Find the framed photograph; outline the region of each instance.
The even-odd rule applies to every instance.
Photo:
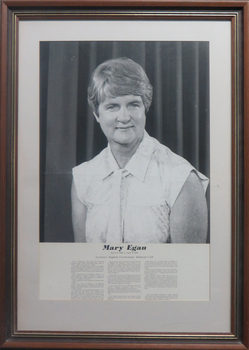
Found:
[[[1,5],[1,138],[0,303],[0,348],[84,348],[119,349],[123,348],[182,349],[249,349],[248,256],[248,221],[246,217],[248,202],[248,140],[248,19],[249,3],[242,1],[164,1],[156,2],[70,1],[2,0]]]

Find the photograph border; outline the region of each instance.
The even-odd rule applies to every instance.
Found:
[[[249,130],[248,116],[249,100],[249,71],[248,67],[249,53],[248,37],[249,17],[249,3],[245,1],[222,1],[218,2],[186,1],[145,1],[141,2],[87,1],[45,1],[41,3],[37,1],[12,1],[6,0],[2,2],[1,23],[1,125],[1,165],[0,238],[0,347],[5,348],[54,348],[60,346],[67,348],[143,348],[147,346],[151,348],[206,349],[245,349],[249,348],[249,248],[249,219],[245,218],[243,224],[243,212],[247,213],[249,189],[246,179],[249,171],[248,160],[249,154],[247,137]],[[160,20],[165,18],[175,19],[230,20],[232,25],[232,119],[233,123],[231,132],[232,136],[232,263],[231,270],[232,276],[231,333],[227,334],[189,334],[119,333],[97,333],[85,334],[62,332],[16,332],[17,316],[17,230],[16,226],[17,214],[17,127],[18,123],[17,110],[17,97],[18,25],[20,20],[61,19],[130,19],[134,20],[147,19]]]

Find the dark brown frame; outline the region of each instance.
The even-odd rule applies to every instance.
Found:
[[[1,61],[0,110],[1,114],[0,125],[0,148],[1,152],[0,169],[0,308],[0,348],[44,348],[131,349],[143,349],[148,348],[161,349],[249,349],[249,217],[242,215],[249,212],[249,183],[246,179],[249,175],[249,57],[249,2],[237,0],[211,1],[193,0],[194,1],[143,0],[125,1],[111,0],[1,0]],[[18,22],[23,19],[29,20],[50,19],[76,19],[83,18],[94,19],[98,18],[107,19],[164,19],[167,13],[167,18],[175,19],[230,20],[232,24],[232,112],[233,116],[232,135],[232,266],[232,277],[231,334],[197,334],[111,333],[87,333],[45,332],[17,332],[16,327],[16,254],[17,234],[16,230],[17,162],[17,82]]]

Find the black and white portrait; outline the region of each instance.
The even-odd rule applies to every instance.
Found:
[[[40,112],[41,148],[40,176],[40,242],[127,243],[208,243],[210,239],[208,223],[209,143],[209,47],[207,42],[40,42]]]

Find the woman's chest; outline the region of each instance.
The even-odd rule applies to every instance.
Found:
[[[94,188],[88,190],[85,202],[88,208],[86,229],[88,241],[103,242],[108,242],[109,237],[117,242],[156,243],[165,243],[169,235],[169,220],[170,210],[165,196],[165,192],[160,180],[160,177],[156,175],[147,176],[145,181],[141,181],[130,174],[125,174],[116,178],[114,176],[94,184]]]

